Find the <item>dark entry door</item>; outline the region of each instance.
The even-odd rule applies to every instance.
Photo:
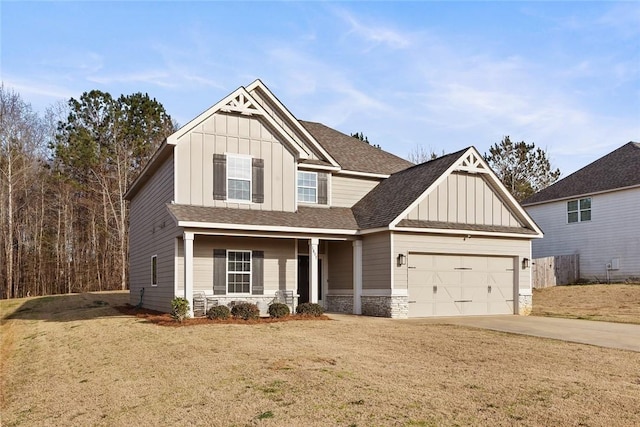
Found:
[[[309,255],[298,255],[298,285],[299,303],[310,302],[310,294],[309,271]],[[318,258],[318,300],[322,300],[322,288],[321,284],[323,283],[322,272],[322,261]]]

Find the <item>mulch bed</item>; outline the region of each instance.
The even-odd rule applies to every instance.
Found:
[[[123,314],[143,319],[147,322],[162,326],[179,327],[210,324],[235,324],[250,325],[274,323],[293,321],[316,320],[331,320],[328,316],[324,315],[318,316],[313,316],[293,314],[282,318],[263,317],[256,319],[245,320],[237,318],[219,319],[210,319],[206,317],[187,318],[182,322],[178,322],[173,319],[170,314],[148,309],[140,308],[127,304],[123,306],[117,306],[114,308]]]

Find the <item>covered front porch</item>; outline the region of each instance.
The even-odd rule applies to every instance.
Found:
[[[176,282],[175,295],[187,298],[193,317],[194,295],[204,296],[209,304],[228,305],[237,300],[256,303],[265,316],[270,304],[291,296],[290,307],[293,312],[298,304],[306,302],[321,304],[326,311],[361,314],[362,276],[362,241],[353,235],[325,234],[312,235],[272,233],[240,233],[229,231],[194,229],[184,229],[182,236],[176,237]]]

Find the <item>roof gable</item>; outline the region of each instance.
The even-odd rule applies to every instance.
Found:
[[[640,143],[630,142],[595,161],[524,200],[521,204],[525,206],[590,194],[609,191],[640,185]]]
[[[523,229],[533,230],[536,235],[543,235],[540,230],[533,221],[506,189],[475,148],[470,147],[465,149],[412,167],[394,174],[383,181],[353,207],[354,214],[360,228],[367,229],[385,227],[393,229],[422,201],[454,172],[461,172],[484,175],[490,187],[498,196],[506,207],[519,221],[523,225]],[[523,234],[532,234],[528,232]]]
[[[414,165],[413,163],[352,137],[319,123],[304,121],[299,121],[302,125],[337,161],[344,170],[369,174],[376,174],[386,176],[405,169]]]

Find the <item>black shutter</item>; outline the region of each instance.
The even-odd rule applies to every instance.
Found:
[[[223,154],[213,154],[213,200],[226,200],[226,156]]]
[[[318,191],[317,198],[318,204],[322,204],[326,205],[328,202],[328,174],[319,172],[317,175],[318,183]]]
[[[252,295],[264,295],[264,251],[252,251]]]
[[[264,159],[252,158],[252,202],[257,203],[264,203]]]
[[[226,249],[214,249],[214,253],[213,255],[214,259],[213,280],[213,291],[214,295],[226,295]]]

